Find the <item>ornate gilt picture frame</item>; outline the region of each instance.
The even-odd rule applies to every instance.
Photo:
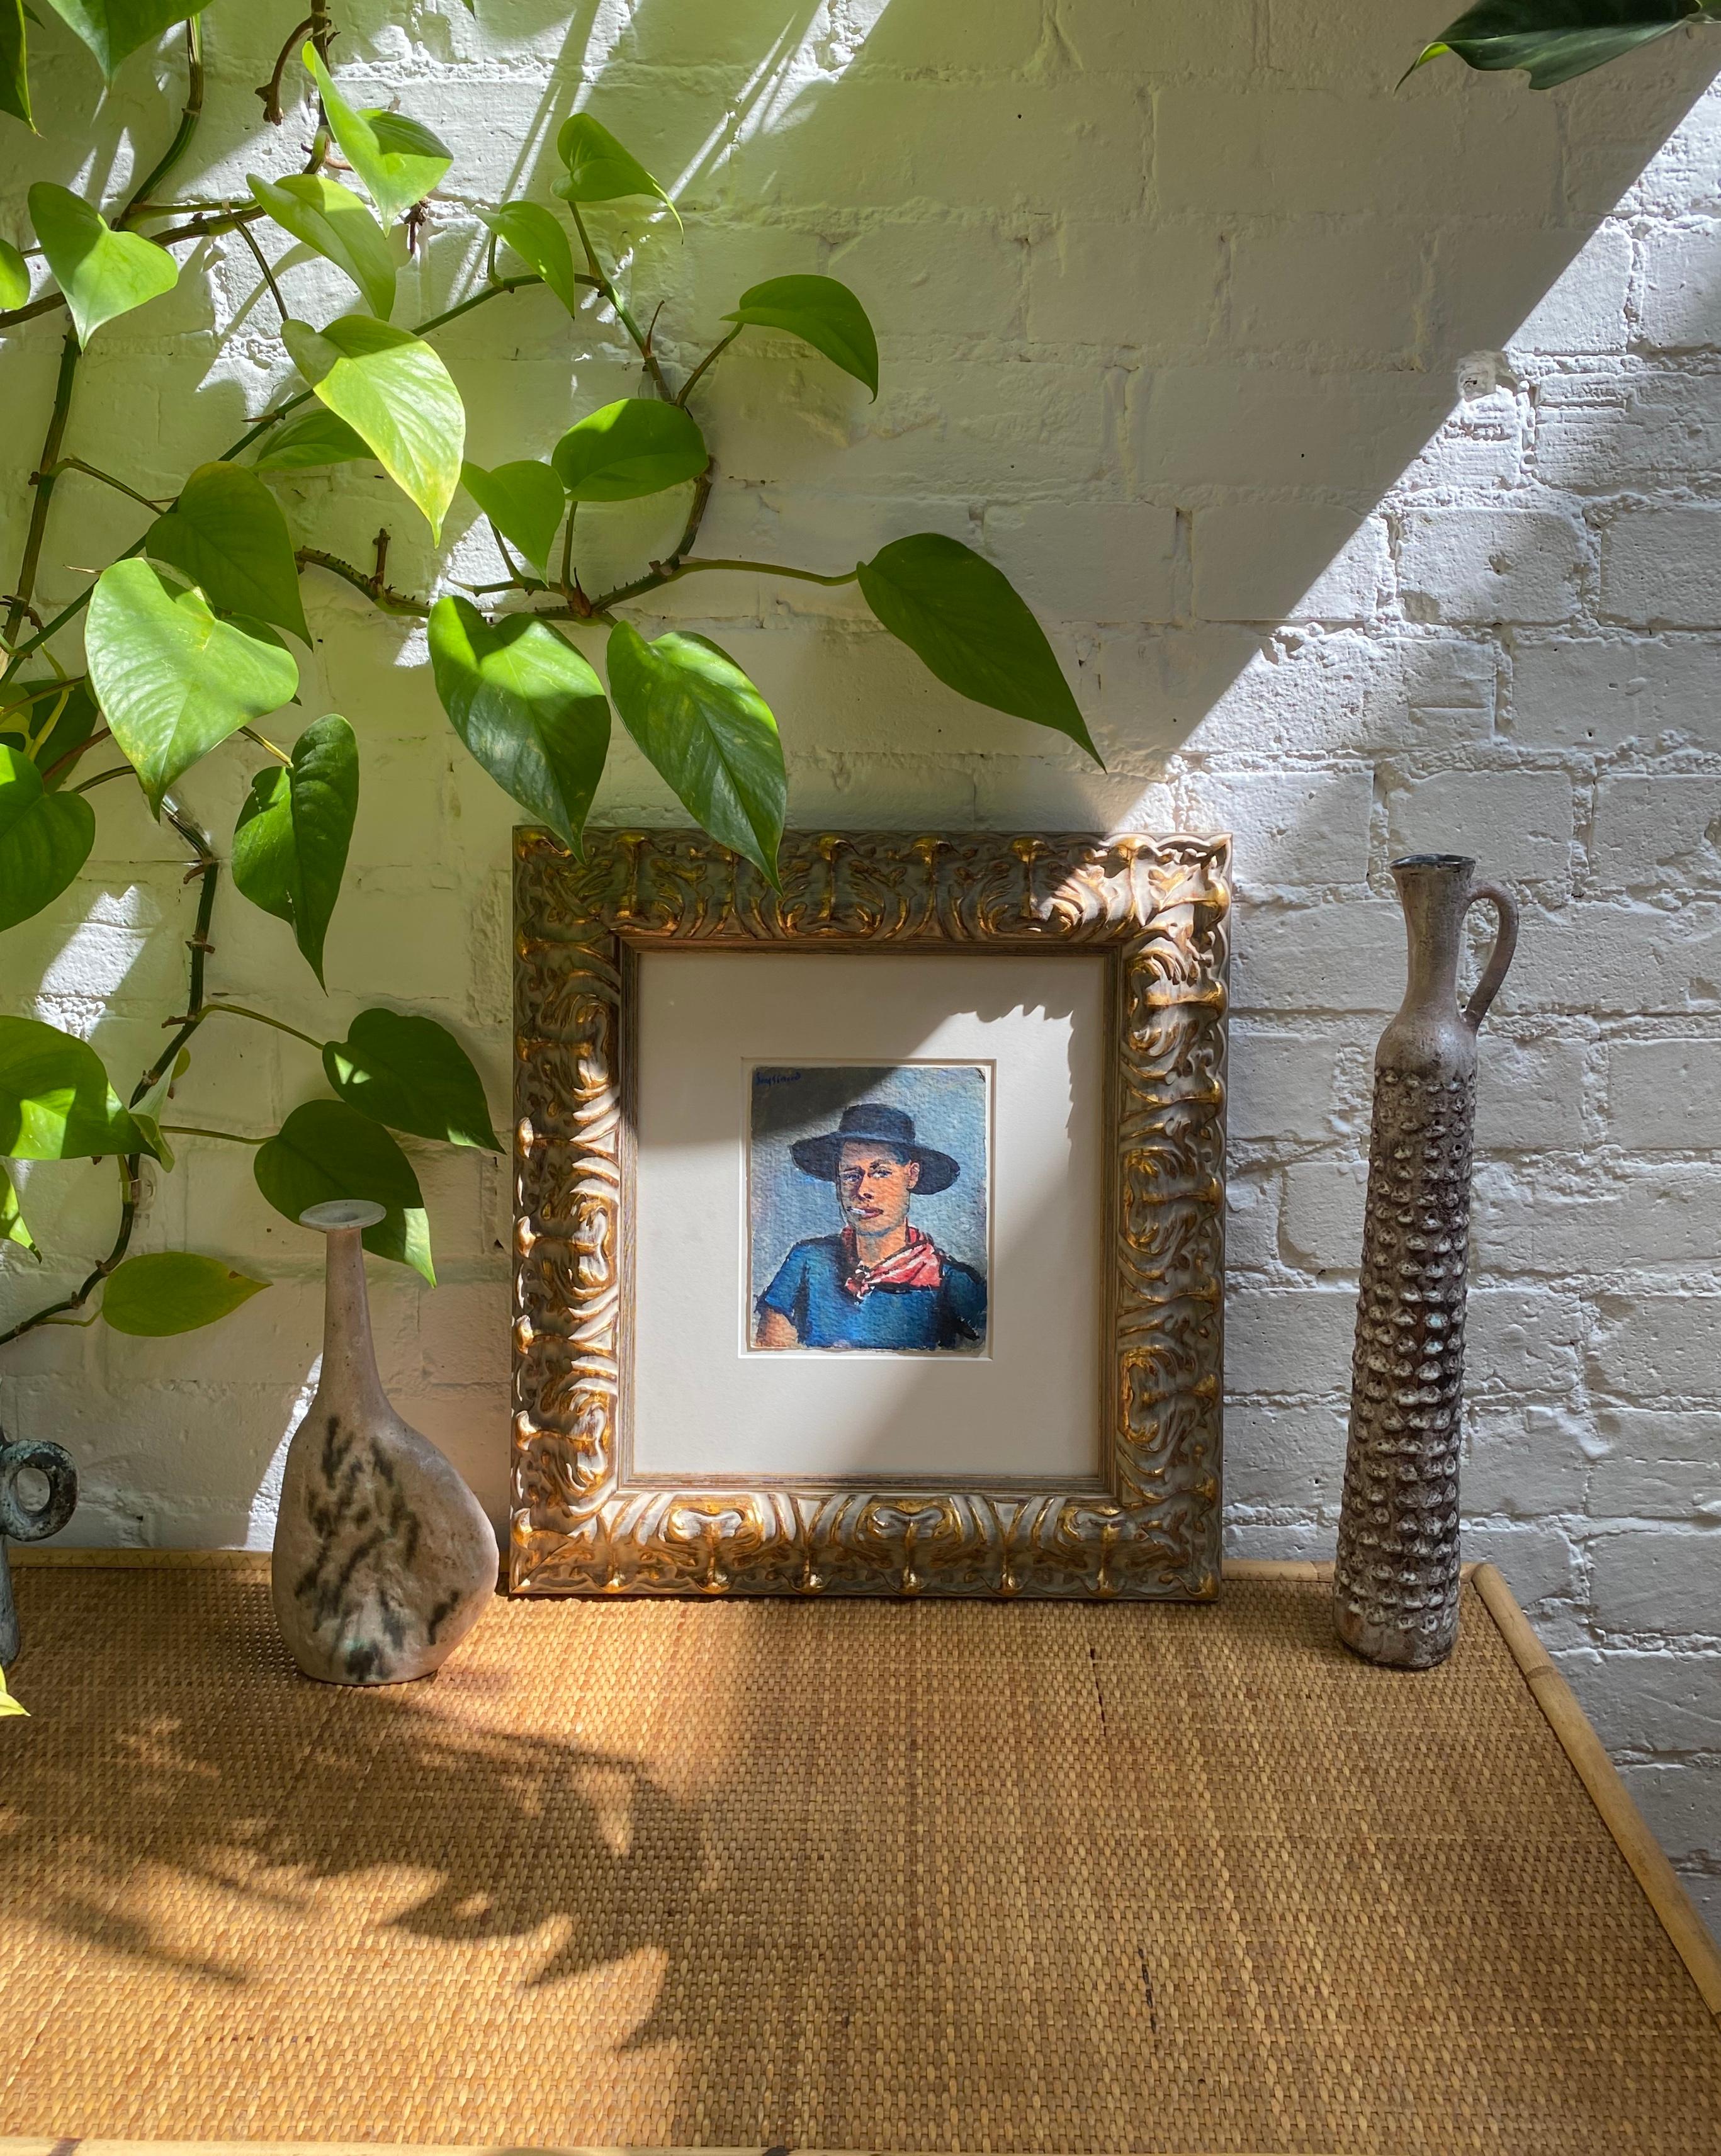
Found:
[[[515,1591],[583,1594],[864,1594],[1203,1599],[1218,1591],[1220,1489],[1225,1016],[1229,922],[1229,841],[1186,837],[862,834],[789,834],[782,845],[780,892],[700,832],[588,831],[583,863],[540,830],[516,833],[515,1448],[511,1578]],[[1109,1033],[1102,1147],[1106,1193],[1093,1227],[1111,1255],[1102,1331],[1100,1476],[1051,1488],[835,1487],[763,1477],[756,1487],[696,1478],[672,1487],[632,1476],[634,1197],[632,998],[640,953],[695,947],[746,952],[1098,952],[1106,961]]]

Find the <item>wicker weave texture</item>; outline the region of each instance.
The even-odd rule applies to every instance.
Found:
[[[1054,2151],[1700,2152],[1713,2156],[1721,2120],[1721,2038],[1472,1591],[1453,1661],[1418,1676],[1366,1668],[1331,1641],[1328,1589],[1279,1581],[1233,1582],[1219,1607],[499,1602],[437,1680],[374,1693],[330,1691],[298,1680],[273,1635],[265,1582],[239,1571],[28,1571],[18,1582],[28,1642],[14,1680],[33,1717],[0,1724],[0,2133],[168,2138]]]

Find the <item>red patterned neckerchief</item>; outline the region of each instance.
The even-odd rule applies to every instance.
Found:
[[[907,1229],[907,1240],[903,1248],[875,1266],[859,1263],[854,1229],[845,1227],[841,1237],[845,1290],[860,1301],[875,1288],[881,1286],[937,1289],[942,1283],[944,1260],[928,1235],[910,1224]]]

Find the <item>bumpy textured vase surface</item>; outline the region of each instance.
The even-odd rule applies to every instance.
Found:
[[[8,1441],[0,1433],[0,1670],[11,1666],[20,1651],[20,1633],[5,1547],[7,1538],[26,1542],[43,1539],[58,1532],[70,1520],[76,1504],[78,1484],[75,1467],[70,1455],[58,1445],[41,1440]],[[39,1506],[27,1502],[21,1488],[21,1478],[28,1470],[43,1479],[46,1493]]]
[[[380,1205],[343,1202],[315,1207],[301,1217],[328,1237],[324,1352],[318,1390],[289,1449],[273,1553],[273,1597],[280,1629],[301,1671],[320,1681],[364,1686],[405,1681],[434,1671],[474,1625],[496,1585],[498,1558],[495,1533],[475,1496],[444,1455],[396,1415],[383,1392],[374,1356],[365,1285],[361,1234],[384,1216]]]
[[[1334,1582],[1338,1632],[1346,1645],[1369,1661],[1411,1668],[1431,1667],[1449,1655],[1456,1636],[1459,1579],[1459,1476],[1467,1250],[1478,1025],[1505,976],[1517,941],[1518,907],[1499,886],[1474,880],[1474,861],[1457,855],[1420,855],[1392,864],[1408,930],[1409,978],[1404,1002],[1378,1045],[1347,1460]],[[1466,911],[1480,900],[1496,908],[1499,926],[1494,947],[1469,1005],[1460,1012],[1456,989]]]

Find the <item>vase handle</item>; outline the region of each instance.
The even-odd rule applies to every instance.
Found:
[[[1481,978],[1465,1009],[1462,1017],[1475,1033],[1501,988],[1514,956],[1521,916],[1517,901],[1503,886],[1491,881],[1478,881],[1473,886],[1466,909],[1478,902],[1487,902],[1495,908],[1498,923],[1495,940]]]

